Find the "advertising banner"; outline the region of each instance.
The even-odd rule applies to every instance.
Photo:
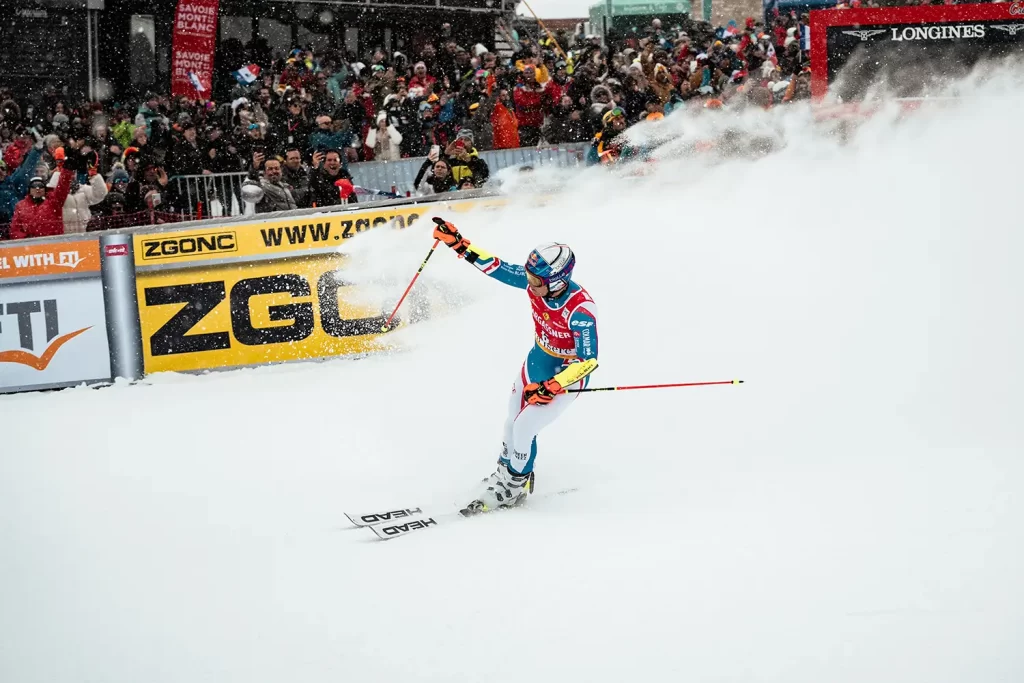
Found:
[[[109,380],[111,373],[102,284],[98,276],[93,278],[46,281],[0,286],[0,391],[12,391],[24,388],[42,388],[76,383]]]
[[[987,4],[941,5],[812,11],[810,20],[811,42],[811,94],[818,99],[828,94],[848,100],[860,99],[873,87],[880,84],[896,97],[917,97],[929,94],[929,88],[939,93],[951,80],[964,77],[978,64],[989,60],[996,62],[1010,56],[1024,57],[1024,0],[1014,2]]]
[[[344,281],[342,268],[346,257],[336,253],[263,262],[230,263],[217,266],[149,270],[139,272],[136,277],[145,372],[186,371],[243,366],[368,352],[385,348],[380,331],[385,319],[381,307],[360,303],[357,289]]]
[[[393,304],[345,280],[346,257],[339,248],[345,241],[369,229],[386,226],[403,229],[433,215],[503,206],[504,198],[488,197],[335,210],[261,220],[255,217],[181,230],[167,227],[120,233],[106,232],[91,239],[75,236],[20,243],[0,243],[0,393],[109,382],[115,377],[131,381],[158,371],[190,372],[373,352],[392,348],[381,329]],[[419,286],[392,325],[415,323],[445,309],[443,300]]]
[[[97,240],[84,240],[80,241],[22,245],[14,242],[0,250],[0,280],[51,275],[63,275],[96,272],[100,271],[100,258]]]
[[[210,99],[214,61],[214,54],[217,38],[218,0],[179,0],[175,17],[172,38],[171,71],[171,84],[172,96],[184,95],[196,99]]]
[[[294,217],[282,220],[266,220],[191,231],[135,235],[134,252],[137,266],[161,265],[215,260],[227,257],[254,257],[300,251],[336,249],[341,242],[369,229],[389,225],[398,228],[405,228],[415,223],[427,209],[422,206],[397,206],[375,211],[342,212]]]

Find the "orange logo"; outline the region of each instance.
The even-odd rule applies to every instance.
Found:
[[[88,272],[98,272],[100,268],[98,241],[92,240],[64,243],[57,245],[50,244],[36,245],[22,245],[15,243],[11,246],[6,245],[0,248],[0,279],[40,275],[60,274],[72,271],[77,273]]]
[[[91,328],[92,326],[62,335],[54,339],[42,354],[38,357],[29,352],[21,350],[0,351],[0,362],[10,362],[25,365],[33,368],[38,371],[45,370],[59,349],[70,340]]]

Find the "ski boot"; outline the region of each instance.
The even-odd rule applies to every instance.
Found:
[[[534,489],[535,476],[533,472],[526,475],[517,475],[510,471],[504,463],[499,462],[497,471],[484,481],[486,488],[477,499],[473,501],[459,512],[464,516],[470,516],[500,508],[516,507],[522,504]]]

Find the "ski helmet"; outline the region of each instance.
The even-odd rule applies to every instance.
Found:
[[[575,263],[575,257],[568,245],[555,243],[547,243],[538,246],[530,253],[525,266],[528,273],[543,281],[548,286],[550,295],[560,295],[568,285]]]

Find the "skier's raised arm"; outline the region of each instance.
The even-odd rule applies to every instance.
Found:
[[[439,218],[435,218],[435,227],[433,236],[454,250],[460,257],[465,259],[487,275],[503,283],[519,289],[527,289],[528,285],[525,268],[521,265],[506,263],[496,256],[485,251],[479,247],[471,245],[470,241],[465,239],[454,225]]]

